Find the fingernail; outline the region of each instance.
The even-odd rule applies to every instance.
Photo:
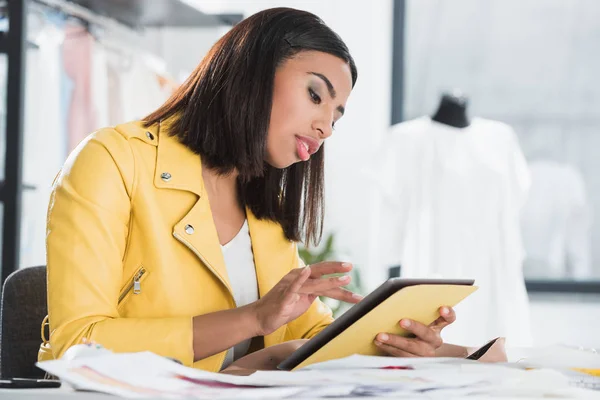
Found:
[[[389,338],[390,337],[386,334],[384,333],[379,335],[379,340],[383,342],[387,341]]]
[[[401,326],[405,328],[409,328],[411,325],[411,321],[406,319],[405,319],[401,321]]]
[[[442,307],[441,309],[441,313],[442,315],[446,315],[449,314],[449,309],[446,307]]]
[[[351,268],[352,266],[352,264],[350,263],[345,262],[341,264],[343,266],[341,267],[347,268]]]
[[[337,278],[339,282],[340,281],[344,282],[348,280],[349,280],[349,276],[342,276]]]
[[[381,346],[382,344],[380,341],[376,340],[374,340],[374,342],[377,346]]]
[[[359,294],[353,293],[352,296],[352,298],[359,300],[362,300],[364,297],[363,296]]]

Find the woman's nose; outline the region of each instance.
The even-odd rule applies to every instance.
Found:
[[[314,128],[315,128],[318,134],[321,139],[325,139],[331,136],[333,131],[331,125],[325,122],[318,122],[314,124]]]

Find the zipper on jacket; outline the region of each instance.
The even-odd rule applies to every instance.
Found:
[[[142,277],[146,272],[145,268],[141,267],[132,279],[132,280],[121,294],[117,303],[121,303],[129,292],[133,290],[133,294],[137,295],[141,293],[141,283],[140,281]]]

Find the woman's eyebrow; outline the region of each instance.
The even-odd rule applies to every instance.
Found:
[[[326,84],[329,93],[332,99],[335,99],[337,94],[334,87],[329,79],[324,75],[320,73],[311,71],[307,73],[318,77]],[[345,110],[345,108],[344,107],[340,105],[336,109],[340,112],[343,117]]]

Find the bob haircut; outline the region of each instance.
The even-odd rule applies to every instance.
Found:
[[[223,175],[238,170],[239,201],[242,207],[248,206],[257,218],[271,220],[280,224],[289,240],[317,244],[321,240],[324,211],[324,146],[306,162],[296,163],[284,169],[274,168],[265,162],[266,143],[271,113],[276,69],[286,61],[302,51],[317,51],[331,54],[345,61],[350,66],[353,88],[357,78],[356,67],[347,47],[338,35],[325,25],[320,18],[309,12],[287,8],[272,8],[255,14],[237,24],[215,44],[190,76],[162,106],[144,119],[147,127],[168,118],[172,120],[169,135],[175,136],[186,146],[199,155],[205,165]]]

